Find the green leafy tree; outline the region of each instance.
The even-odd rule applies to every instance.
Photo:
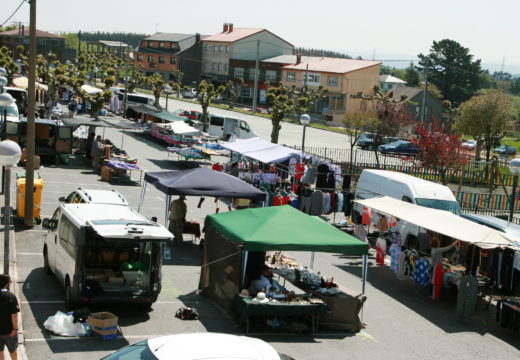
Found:
[[[354,148],[358,140],[360,135],[365,132],[373,132],[378,126],[380,121],[375,113],[365,112],[360,111],[344,115],[342,122],[346,133],[348,137],[348,141],[350,146],[350,165],[353,166],[353,160]]]
[[[509,91],[513,94],[517,95],[520,94],[520,77],[518,77],[510,84]]]
[[[231,103],[228,107],[233,108],[234,104],[238,102],[239,97],[241,93],[242,87],[244,83],[244,82],[243,78],[238,78],[236,81],[230,80],[226,83],[226,91],[227,89],[229,95],[229,99]]]
[[[164,80],[163,80],[161,75],[157,73],[153,73],[155,74],[146,77],[146,83],[152,87],[152,91],[154,98],[154,106],[159,108],[160,104],[159,103],[160,97],[164,87]]]
[[[273,85],[268,84],[268,89],[266,99],[272,108],[271,115],[272,128],[271,137],[271,142],[278,143],[279,137],[279,133],[281,129],[281,123],[286,116],[293,111],[295,107],[295,103],[292,97],[292,89],[285,87],[281,84]]]
[[[454,40],[444,39],[440,41],[434,41],[432,46],[428,55],[419,54],[420,64],[419,69],[424,73],[427,68],[429,81],[437,86],[446,99],[455,104],[459,104],[471,98],[481,86],[481,60],[473,60],[473,55],[469,54],[469,50]]]
[[[419,73],[413,63],[409,63],[411,64],[405,69],[405,74],[403,80],[407,81],[407,86],[416,87],[420,86],[419,85],[420,79]]]
[[[12,52],[8,47],[4,46],[0,48],[0,67],[3,67],[6,71],[6,77],[8,82],[8,86],[12,85],[14,74],[19,71],[19,67],[18,66],[13,60]]]
[[[472,137],[483,144],[486,151],[486,160],[489,161],[490,157],[491,149],[501,138],[505,136],[507,131],[513,127],[513,108],[509,97],[499,90],[492,90],[483,95],[475,96],[461,105],[455,119],[455,130],[461,133]]]
[[[317,89],[307,87],[306,85],[300,89],[295,88],[297,87],[292,87],[291,91],[291,95],[296,98],[295,106],[294,110],[298,118],[303,114],[308,112],[324,95],[328,93],[328,90],[323,88],[324,87],[320,85]]]
[[[202,117],[201,121],[203,122],[203,131],[207,132],[209,127],[209,123],[208,108],[211,103],[212,99],[224,93],[225,87],[222,85],[216,88],[213,84],[209,84],[203,79],[199,84],[197,90],[197,97],[202,108]]]

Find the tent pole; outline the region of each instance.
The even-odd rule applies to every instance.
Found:
[[[139,202],[137,211],[140,212],[141,206],[144,200],[144,198],[146,190],[147,185],[147,181],[145,180],[142,186],[141,193],[139,198]]]
[[[245,287],[245,283],[246,271],[248,259],[248,251],[244,251],[243,253],[243,257],[242,276],[242,282],[241,287],[243,288]]]
[[[168,227],[169,209],[169,205],[171,202],[171,195],[167,195],[166,197],[165,208],[165,217],[164,226],[167,227]]]
[[[367,275],[368,267],[368,259],[367,255],[363,255],[362,274],[362,294],[365,294],[366,284]]]

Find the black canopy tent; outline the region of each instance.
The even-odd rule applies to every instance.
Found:
[[[145,173],[145,180],[143,184],[139,201],[138,212],[144,200],[146,189],[148,183],[154,185],[157,189],[166,194],[165,219],[165,226],[167,224],[170,200],[172,195],[201,196],[217,197],[238,198],[266,201],[266,194],[258,189],[234,176],[205,167],[179,171],[149,172]]]

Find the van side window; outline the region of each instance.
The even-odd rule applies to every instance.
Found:
[[[402,197],[402,201],[408,202],[409,203],[413,203],[412,199],[405,195],[405,196]]]
[[[240,129],[248,131],[250,131],[250,129],[248,123],[244,121],[240,121]]]
[[[225,118],[212,116],[210,120],[210,124],[214,126],[220,126],[220,127],[224,126],[224,119]]]
[[[61,210],[62,209],[58,208],[53,215],[53,216],[51,219],[49,226],[49,230],[54,231],[58,228],[59,219],[61,215]]]
[[[67,217],[63,216],[60,223],[59,228],[59,242],[61,247],[70,255],[74,257],[75,255],[77,238],[78,234],[75,227]]]

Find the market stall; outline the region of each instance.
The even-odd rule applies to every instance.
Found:
[[[233,307],[237,312],[242,322],[249,323],[249,317],[257,315],[282,317],[286,314],[308,314],[323,319],[331,328],[358,331],[362,328],[358,315],[366,298],[364,294],[368,248],[367,244],[335,228],[318,217],[309,216],[288,206],[280,206],[241,210],[207,216],[205,226],[205,243],[199,288],[207,296],[225,308]],[[246,296],[238,296],[250,285],[252,278],[251,271],[253,262],[257,267],[264,263],[264,251],[310,251],[340,253],[351,256],[363,257],[362,293],[357,293],[341,288],[331,291],[322,286],[320,276],[297,264],[274,260],[269,262],[278,274],[298,288],[303,294],[274,294],[268,301],[259,301]],[[328,313],[324,311],[322,304],[327,305]],[[291,274],[299,274],[292,278]],[[294,295],[297,300],[293,303]]]
[[[485,299],[491,292],[498,290],[510,295],[516,293],[520,283],[520,269],[514,270],[514,250],[511,249],[512,241],[506,234],[465,219],[450,212],[420,206],[388,197],[379,197],[355,201],[364,206],[364,224],[379,227],[381,232],[391,234],[391,246],[387,250],[387,241],[381,235],[376,241],[376,262],[381,266],[385,266],[385,256],[388,252],[391,258],[390,267],[399,280],[412,279],[416,285],[427,287],[431,284],[432,298],[437,301],[443,292],[451,288],[457,291],[457,316],[466,320],[472,316],[478,295]],[[398,229],[401,222],[411,223],[423,229],[417,243],[409,244],[400,239]],[[357,233],[366,236],[367,231],[361,231]],[[377,222],[371,219],[378,218]]]
[[[233,142],[227,143],[223,143],[222,147],[230,151],[239,153],[249,158],[265,163],[275,163],[284,161],[292,157],[301,158],[302,152],[298,150],[280,145],[269,142],[258,137],[247,139],[239,139]]]

